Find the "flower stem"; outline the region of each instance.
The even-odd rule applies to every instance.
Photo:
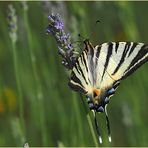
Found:
[[[21,142],[25,142],[25,126],[24,115],[23,100],[23,96],[21,86],[20,78],[19,74],[19,70],[17,58],[17,51],[15,42],[12,42],[13,54],[13,58],[14,66],[16,83],[18,96],[19,102],[19,112],[20,120],[22,131],[24,135],[24,141]]]
[[[37,100],[37,104],[39,111],[39,120],[41,127],[41,133],[42,141],[44,146],[47,145],[47,135],[45,123],[44,111],[43,96],[42,87],[40,82],[40,78],[39,78],[37,69],[36,64],[36,58],[34,54],[34,50],[33,52],[34,47],[32,39],[33,39],[31,34],[30,31],[31,33],[29,26],[28,20],[28,16],[26,11],[24,11],[24,23],[25,21],[26,30],[28,34],[28,36],[29,50],[30,54],[31,62],[33,73],[35,84],[35,91]]]
[[[95,146],[98,147],[98,141],[96,137],[96,134],[95,134],[93,126],[92,121],[90,114],[87,114],[87,119],[90,129],[93,139]]]
[[[96,147],[100,146],[98,144],[98,140],[97,140],[95,132],[93,127],[92,120],[93,120],[91,116],[90,111],[87,106],[86,108],[86,104],[87,105],[83,99],[83,96],[82,95],[80,96],[84,107],[84,109],[87,115],[87,117],[86,115],[89,126],[93,139],[95,146]]]
[[[82,130],[83,126],[82,125],[82,119],[79,112],[80,112],[80,109],[78,107],[77,97],[75,93],[72,93],[73,101],[74,106],[76,114],[76,118],[78,127],[79,131],[78,129],[79,135],[79,137],[82,144],[84,144],[84,136]]]

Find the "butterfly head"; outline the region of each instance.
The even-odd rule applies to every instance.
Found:
[[[98,112],[103,112],[105,111],[105,107],[109,102],[109,97],[115,93],[115,92],[114,88],[113,88],[106,90],[94,89],[92,93],[89,95],[87,95],[87,99],[89,106],[90,110],[94,110]]]

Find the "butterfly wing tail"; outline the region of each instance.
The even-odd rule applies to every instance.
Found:
[[[111,139],[111,135],[110,124],[107,112],[107,108],[106,110],[107,106],[106,105],[105,110],[106,122],[108,133],[108,138],[109,142],[113,141]]]

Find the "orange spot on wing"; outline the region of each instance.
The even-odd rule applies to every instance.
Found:
[[[95,96],[99,96],[101,92],[101,90],[99,89],[94,89],[93,93],[94,91]]]

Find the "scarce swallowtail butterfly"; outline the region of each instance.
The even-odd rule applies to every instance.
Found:
[[[100,143],[102,143],[102,139],[101,137],[99,128],[98,123],[96,119],[96,113],[99,112],[104,112],[106,116],[106,120],[108,131],[108,136],[110,143],[111,141],[110,130],[109,120],[107,114],[106,107],[109,102],[109,98],[115,94],[115,92],[119,85],[121,81],[134,72],[135,70],[148,61],[148,44],[129,42],[114,42],[104,43],[100,45],[98,45],[94,47],[89,40],[84,40],[85,47],[84,49],[78,58],[72,70],[69,82],[69,86],[74,90],[82,93],[86,95],[90,110],[92,110],[94,114],[95,124]]]

